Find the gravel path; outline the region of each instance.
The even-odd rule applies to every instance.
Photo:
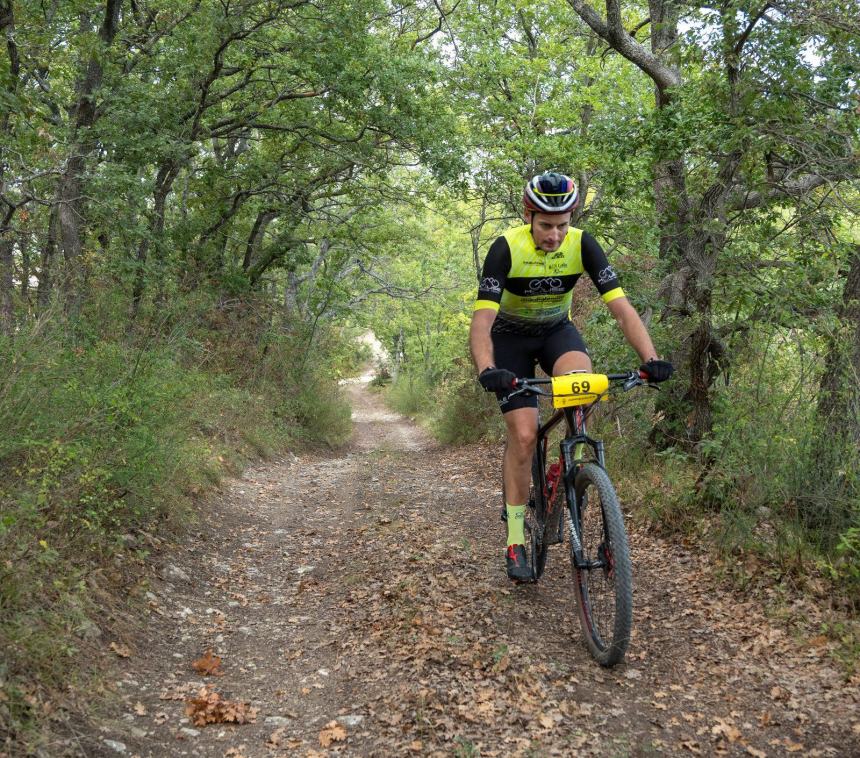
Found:
[[[348,385],[354,408],[355,436],[343,454],[292,456],[260,464],[226,485],[223,497],[209,507],[183,545],[158,556],[162,566],[148,590],[149,617],[118,664],[123,675],[113,684],[121,714],[80,743],[85,755],[263,757],[289,755],[569,756],[736,755],[860,756],[860,680],[848,678],[832,658],[832,643],[804,624],[816,611],[802,601],[785,601],[781,619],[767,618],[753,600],[740,598],[718,581],[706,556],[658,540],[635,526],[630,527],[635,569],[635,631],[626,663],[608,671],[593,664],[580,639],[563,547],[553,547],[545,580],[534,586],[513,586],[505,578],[502,558],[503,528],[498,519],[498,450],[480,446],[451,450],[437,448],[414,424],[387,410],[362,382]]]

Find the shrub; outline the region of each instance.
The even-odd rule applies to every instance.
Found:
[[[142,549],[136,535],[182,525],[192,512],[191,499],[213,485],[226,469],[237,468],[244,457],[265,455],[295,443],[337,444],[349,436],[349,407],[341,397],[324,349],[311,350],[307,333],[271,329],[272,320],[246,304],[226,307],[203,301],[165,327],[165,333],[120,335],[114,327],[102,335],[83,319],[74,326],[46,322],[27,332],[0,338],[0,553],[5,557],[0,565],[0,734],[10,735],[16,746],[37,743],[42,716],[33,693],[72,686],[81,673],[79,653],[92,629],[90,587],[98,570],[122,582],[123,554]],[[315,355],[314,366],[297,365],[295,355]]]

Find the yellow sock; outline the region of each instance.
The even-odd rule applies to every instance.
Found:
[[[521,545],[525,543],[524,532],[524,521],[525,505],[511,505],[506,503],[507,524],[508,538],[507,545]]]

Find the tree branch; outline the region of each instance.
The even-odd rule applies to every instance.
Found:
[[[733,48],[733,51],[736,56],[740,55],[745,44],[750,35],[758,23],[764,16],[767,10],[772,7],[769,1],[764,3],[758,13],[752,18],[744,31],[739,36]]]
[[[767,192],[751,191],[736,194],[729,204],[729,210],[740,211],[758,208],[772,201],[790,197],[799,197],[814,189],[835,180],[818,174],[808,175],[793,183],[774,187]]]
[[[606,0],[607,17],[605,22],[601,17],[585,0],[568,0],[568,3],[589,27],[621,55],[634,64],[651,78],[661,92],[679,85],[681,81],[679,71],[665,64],[647,48],[636,41],[627,33],[622,24],[619,0]]]

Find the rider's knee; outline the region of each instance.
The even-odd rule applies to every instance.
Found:
[[[508,441],[510,446],[523,455],[528,455],[530,456],[536,442],[537,430],[530,425],[528,426],[523,425],[516,427],[508,431]]]

